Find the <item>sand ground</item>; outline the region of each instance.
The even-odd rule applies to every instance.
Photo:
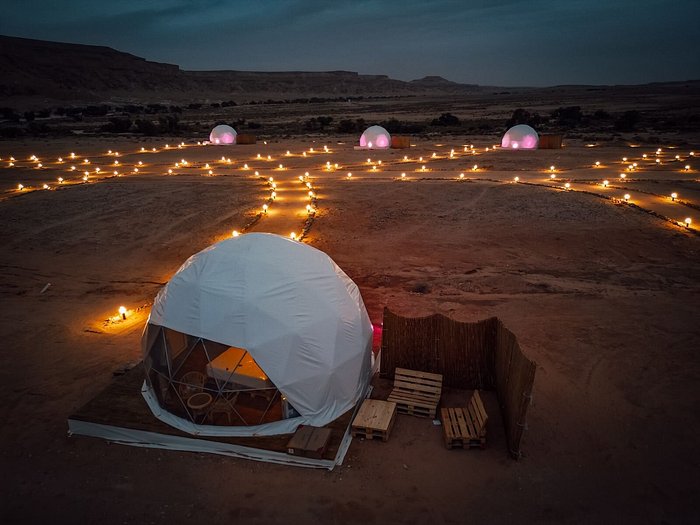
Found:
[[[353,151],[351,143],[326,142],[332,152],[321,153],[323,144],[301,139],[227,148],[188,148],[140,154],[137,143],[96,140],[42,145],[2,143],[2,166],[10,155],[23,159],[16,168],[2,168],[0,286],[2,301],[0,366],[2,487],[0,517],[4,523],[65,522],[148,523],[170,522],[253,523],[514,523],[695,523],[698,518],[698,432],[700,312],[700,239],[695,232],[593,194],[562,190],[565,181],[599,195],[614,191],[631,193],[633,202],[677,220],[698,215],[697,164],[686,149],[665,150],[660,167],[651,160],[621,182],[622,156],[638,159],[653,148],[589,147],[577,142],[562,150],[486,153],[484,138],[464,152],[472,138],[445,138],[441,145],[422,143],[408,151],[372,153]],[[278,196],[253,231],[300,232],[306,216],[307,191],[316,192],[318,211],[306,241],[328,253],[359,285],[373,322],[380,323],[384,305],[405,316],[439,312],[467,322],[497,315],[517,336],[524,351],[539,364],[521,461],[509,460],[494,398],[486,399],[492,416],[487,450],[445,450],[439,428],[426,419],[400,416],[387,443],[353,440],[344,465],[328,473],[219,457],[111,445],[95,439],[66,436],[66,418],[110,382],[113,371],[140,358],[140,329],[150,300],[187,257],[250,222],[270,194],[273,176]],[[53,159],[72,150],[92,161],[88,184]],[[146,305],[133,324],[117,330],[98,330],[121,303],[134,310]],[[120,177],[110,173],[114,157],[105,152],[120,149]],[[25,159],[32,153],[46,160],[47,168],[36,168]],[[48,183],[53,190],[16,191],[17,183],[37,189]],[[181,157],[191,164],[166,174]],[[685,202],[668,202],[672,190],[680,193]],[[310,190],[297,179],[309,170]],[[601,188],[603,178],[614,180],[616,188]],[[388,387],[379,380],[376,393],[379,397]],[[449,392],[449,398],[459,401],[465,393]]]

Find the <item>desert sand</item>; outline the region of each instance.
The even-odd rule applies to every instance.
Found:
[[[698,435],[700,302],[698,162],[690,156],[691,147],[664,147],[657,166],[653,147],[613,144],[587,148],[585,140],[567,140],[564,150],[490,151],[498,136],[417,138],[410,150],[356,151],[350,136],[331,139],[289,138],[248,146],[215,147],[161,140],[56,139],[45,143],[0,143],[2,300],[0,369],[3,523],[65,522],[142,523],[464,523],[695,523],[698,518]],[[305,241],[329,254],[359,286],[373,323],[380,323],[385,305],[401,315],[418,316],[439,312],[467,322],[497,315],[516,335],[525,353],[539,365],[520,461],[509,459],[494,396],[486,399],[491,416],[487,450],[446,450],[439,429],[429,419],[399,416],[388,443],[354,439],[344,464],[329,473],[214,456],[112,445],[96,439],[67,436],[66,418],[110,383],[113,372],[140,360],[140,333],[151,299],[188,256],[248,225],[271,195],[270,176],[275,180],[277,198],[250,231],[299,234],[307,218],[308,191],[316,192],[316,213]],[[123,304],[134,312],[134,322],[113,330],[103,323]],[[69,171],[69,152],[90,160],[88,183]],[[678,221],[693,216],[691,229],[651,214],[646,209]],[[374,397],[386,396],[388,384],[376,379]],[[629,193],[633,205],[610,201]],[[312,191],[298,180],[308,170]],[[33,153],[42,160],[42,169],[27,159]],[[640,165],[635,172],[624,171],[633,160]],[[16,157],[18,166],[6,167],[9,156]],[[458,402],[465,392],[448,392]]]

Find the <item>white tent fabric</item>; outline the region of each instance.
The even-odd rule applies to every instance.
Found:
[[[290,432],[300,424],[325,425],[352,408],[364,394],[368,386],[371,361],[372,327],[357,286],[326,254],[310,246],[274,234],[252,233],[218,242],[188,259],[156,297],[148,323],[227,345],[246,349],[292,406],[299,412],[300,417],[249,427],[198,425],[167,412],[158,403],[153,391],[143,393],[155,415],[164,421],[189,432],[205,435],[267,435]]]
[[[512,127],[505,133],[502,139],[501,147],[511,149],[535,149],[538,147],[539,137],[536,131],[530,126],[524,124],[520,124]]]
[[[360,137],[360,145],[362,148],[375,149],[385,149],[390,147],[391,141],[391,137],[388,131],[382,127],[377,125],[373,125],[366,129]]]
[[[236,141],[237,132],[230,126],[222,124],[223,125],[218,125],[211,130],[209,139],[210,143],[219,145],[222,144],[234,144]]]

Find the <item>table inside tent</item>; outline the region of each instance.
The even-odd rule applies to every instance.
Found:
[[[268,389],[275,388],[273,384],[252,357],[245,349],[235,347],[231,347],[209,363],[206,367],[206,372],[208,376],[217,380],[237,384],[250,389]]]

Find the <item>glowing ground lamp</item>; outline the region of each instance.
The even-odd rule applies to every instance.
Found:
[[[515,183],[519,182],[519,180],[520,180],[518,176],[515,176],[513,180],[514,180]]]
[[[122,319],[122,320],[126,320],[126,314],[127,310],[125,306],[120,306],[118,310],[119,313]]]
[[[686,217],[684,221],[686,227],[689,228],[692,222],[692,219],[690,217]]]
[[[625,202],[629,202],[630,198],[631,198],[630,194],[625,194],[623,198],[624,198]]]
[[[210,133],[209,140],[211,144],[220,145],[235,144],[236,140],[237,132],[230,126],[222,124],[213,128]]]
[[[535,149],[538,147],[539,137],[536,131],[530,126],[524,124],[520,124],[510,128],[503,136],[501,144],[501,148],[514,149]]]
[[[360,138],[360,147],[371,149],[386,149],[390,147],[391,137],[387,130],[380,126],[374,125],[366,129],[362,134]]]
[[[677,199],[678,195],[676,192],[672,192],[670,196],[672,201],[675,201]]]
[[[602,183],[602,186],[606,188],[608,187],[609,183],[609,181],[608,180],[604,180]]]
[[[237,237],[241,234],[236,230],[233,230],[232,235],[232,237]]]
[[[572,187],[571,186],[569,182],[568,182],[566,183],[565,184],[565,189],[568,190]]]

